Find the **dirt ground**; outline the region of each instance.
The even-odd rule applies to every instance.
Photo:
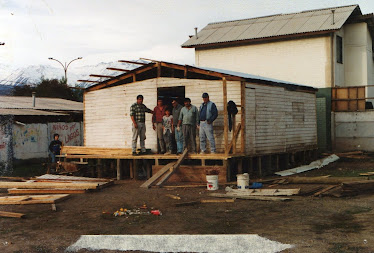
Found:
[[[57,204],[57,211],[52,211],[50,205],[0,206],[0,211],[21,212],[27,215],[25,219],[9,218],[0,218],[0,252],[62,252],[82,235],[107,234],[256,234],[283,243],[295,245],[293,249],[285,252],[374,252],[374,195],[363,195],[346,198],[295,196],[289,202],[275,202],[244,200],[237,200],[233,203],[208,203],[191,206],[175,207],[176,203],[210,198],[206,188],[157,188],[145,189],[139,188],[143,181],[123,180],[98,192],[72,195],[69,199]],[[345,176],[364,171],[373,171],[374,159],[342,159],[324,168],[305,174],[311,176],[331,174]],[[148,215],[133,215],[126,217],[115,217],[111,214],[121,208],[133,209],[145,205],[149,208],[160,209],[162,216]],[[167,194],[178,195],[182,200],[176,200],[165,196]],[[286,185],[296,189],[297,185]],[[218,192],[224,192],[222,185]],[[88,252],[86,249],[79,252]]]

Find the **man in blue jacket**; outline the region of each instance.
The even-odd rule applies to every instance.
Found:
[[[216,106],[215,103],[214,103],[209,100],[209,96],[207,92],[202,94],[203,102],[200,107],[200,135],[199,133],[200,141],[200,149],[202,154],[206,153],[206,140],[207,138],[210,144],[210,149],[212,154],[216,153],[215,138],[214,139],[213,124],[214,120],[216,119],[218,115],[218,111]]]

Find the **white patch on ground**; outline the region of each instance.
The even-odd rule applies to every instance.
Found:
[[[237,235],[82,235],[78,241],[66,249],[66,252],[75,252],[81,249],[96,250],[115,250],[126,251],[133,250],[157,252],[196,252],[219,253],[235,252],[236,253],[265,253],[278,252],[294,247],[289,244],[284,244],[264,238],[254,234],[243,235],[243,234]]]

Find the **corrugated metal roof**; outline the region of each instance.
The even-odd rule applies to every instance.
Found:
[[[214,23],[209,24],[199,32],[197,38],[194,36],[184,43],[181,47],[192,47],[211,44],[265,38],[287,35],[299,34],[311,32],[317,32],[335,30],[339,30],[355,10],[361,15],[362,14],[358,5],[351,5],[349,6],[338,7],[323,9],[313,10],[296,13],[286,14],[282,14],[270,16],[239,20]],[[333,17],[332,10],[335,10],[333,22]]]
[[[20,96],[0,96],[0,108],[5,109],[24,109],[47,110],[70,111],[83,111],[83,103],[64,99],[54,98],[46,98],[36,97],[35,107],[33,107],[33,102],[32,97]]]
[[[58,116],[69,115],[67,114],[59,113],[43,111],[39,110],[27,109],[6,109],[0,108],[0,115],[6,115],[25,116]]]

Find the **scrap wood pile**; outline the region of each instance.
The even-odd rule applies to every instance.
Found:
[[[80,193],[84,193],[88,191],[92,191],[100,189],[108,186],[114,184],[113,180],[97,178],[80,177],[70,176],[56,175],[46,174],[41,176],[30,179],[25,179],[24,181],[21,177],[17,182],[14,177],[12,180],[0,180],[0,188],[7,188],[9,194],[36,194],[40,193],[47,194],[57,194],[55,193],[63,194]]]
[[[374,180],[367,180],[366,178],[350,177],[336,177],[323,176],[319,177],[291,177],[283,178],[279,180],[274,180],[273,184],[296,184],[301,190],[299,195],[306,196],[329,196],[338,197],[353,196],[363,194],[374,193]],[[363,175],[374,175],[374,171],[373,173],[367,172],[369,173],[363,173]]]
[[[16,178],[5,178],[7,177],[0,178],[0,188],[6,188],[9,194],[14,195],[20,195],[22,196],[4,196],[0,197],[0,205],[14,205],[37,204],[52,204],[52,210],[56,210],[55,204],[70,197],[70,194],[85,193],[88,191],[94,191],[108,186],[114,184],[113,180],[97,178],[92,178],[68,176],[46,174],[41,176],[30,179]],[[2,212],[0,216],[7,217],[23,217],[22,214]],[[27,195],[21,195],[26,193]]]

